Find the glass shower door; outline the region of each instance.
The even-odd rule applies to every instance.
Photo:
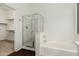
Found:
[[[32,31],[32,26],[31,19],[32,21],[31,16],[23,16],[23,29],[22,27],[23,31],[23,45],[27,47],[33,47],[32,37],[32,33],[31,35]]]
[[[22,30],[23,31],[22,35],[23,41],[23,45],[24,47],[33,48],[35,47],[35,34],[39,32],[43,32],[43,27],[44,21],[43,20],[43,16],[37,13],[31,15],[27,15],[23,16],[22,27],[23,27]]]

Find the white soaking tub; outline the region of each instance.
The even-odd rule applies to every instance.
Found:
[[[76,46],[73,41],[73,45],[68,45],[68,44],[63,42],[63,43],[59,41],[49,41],[45,35],[44,34],[40,34],[40,40],[39,38],[40,42],[39,45],[40,43],[39,48],[39,53],[38,51],[39,55],[44,56],[77,56],[77,51]]]
[[[58,43],[58,45],[56,42],[56,45],[53,41],[52,43],[50,42],[49,42],[41,46],[40,47],[40,55],[45,56],[77,56],[77,50],[68,48],[68,47],[62,44]]]

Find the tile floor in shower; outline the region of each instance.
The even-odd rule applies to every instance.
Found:
[[[6,56],[13,52],[14,52],[14,42],[10,40],[0,40],[0,56]]]

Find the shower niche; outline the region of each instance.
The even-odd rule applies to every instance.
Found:
[[[23,44],[22,42],[23,48],[31,50],[35,50],[35,34],[39,32],[43,32],[44,28],[43,30],[44,23],[44,19],[42,15],[38,13],[35,13],[31,15],[24,15],[22,18],[22,36],[23,42],[22,40]]]

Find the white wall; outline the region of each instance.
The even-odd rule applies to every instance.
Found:
[[[15,17],[16,15],[15,20],[15,30],[16,28],[15,33],[15,50],[18,50],[22,48],[22,16],[25,15],[29,14],[30,12],[29,8],[29,4],[21,3],[7,3],[5,4],[15,9],[16,10],[16,14]]]
[[[57,3],[58,4],[53,3],[47,4],[42,3],[44,4],[40,3],[38,4],[31,4],[31,13],[39,13],[44,16],[44,32],[48,34],[50,37],[48,37],[48,41],[55,41],[65,44],[67,44],[70,49],[75,49],[74,41],[75,39],[74,35],[74,31],[75,27],[74,28],[75,21],[74,23],[75,19],[75,4],[65,4],[67,3],[63,4],[65,3],[61,4]]]

